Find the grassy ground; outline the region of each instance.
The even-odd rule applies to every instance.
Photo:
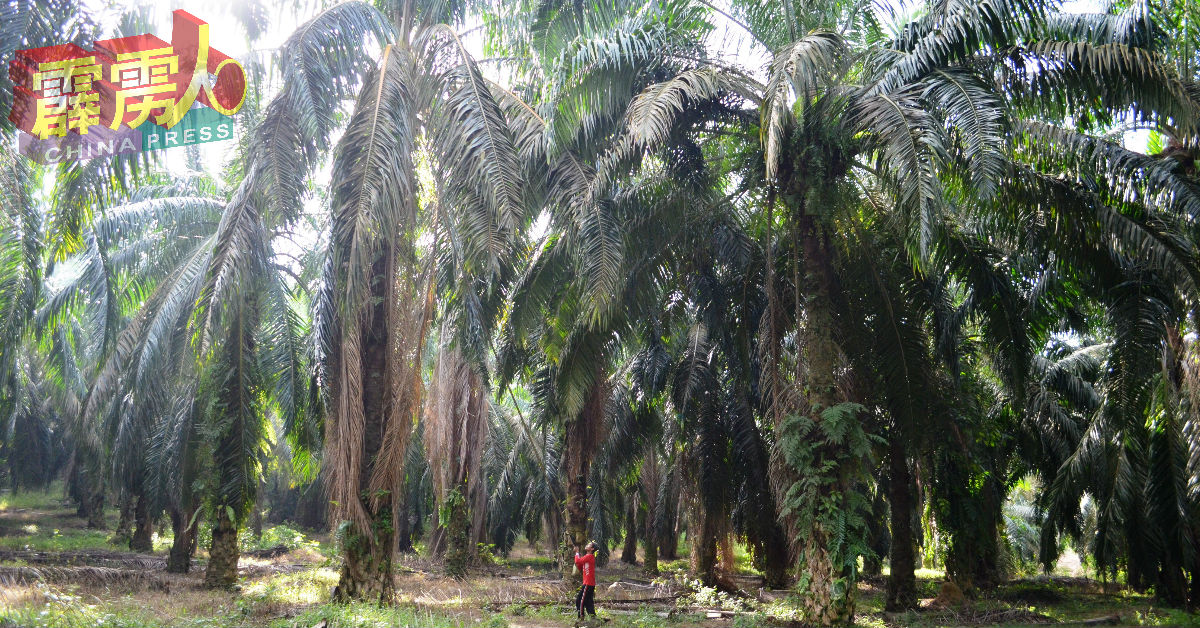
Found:
[[[396,569],[400,603],[392,608],[328,603],[336,577],[337,555],[328,539],[281,526],[266,530],[262,539],[242,539],[246,551],[284,544],[290,550],[273,558],[242,557],[239,592],[216,592],[201,588],[202,567],[186,575],[165,574],[162,564],[170,539],[156,536],[154,554],[132,554],[109,540],[110,532],[89,530],[55,492],[0,496],[0,626],[71,628],[242,627],[314,627],[363,628],[413,626],[444,628],[464,626],[547,628],[571,626],[570,592],[555,575],[551,561],[523,542],[510,556],[459,581],[443,576],[437,565],[417,556],[402,556]],[[1055,578],[1014,582],[981,595],[956,610],[924,610],[895,615],[883,613],[883,578],[860,583],[858,625],[880,628],[898,626],[1020,626],[1075,623],[1109,617],[1121,625],[1200,626],[1200,616],[1155,606],[1151,598],[1082,578]],[[688,585],[682,560],[669,563],[663,576],[650,583],[637,569],[614,560],[600,572],[597,603],[609,626],[658,627],[698,626],[706,628],[794,625],[799,613],[794,600],[782,592],[757,592],[748,577],[745,587],[759,597],[742,598]],[[919,573],[922,598],[935,598],[942,575],[937,571]],[[721,619],[710,619],[700,609],[727,610]],[[618,602],[677,596],[676,601]]]

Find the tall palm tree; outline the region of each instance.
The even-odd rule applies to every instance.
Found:
[[[622,336],[628,336],[658,287],[654,272],[661,268],[663,251],[628,241],[628,235],[645,205],[637,190],[594,180],[594,169],[607,153],[611,139],[633,94],[654,80],[656,52],[675,51],[686,55],[699,53],[695,35],[701,22],[658,3],[616,1],[594,4],[585,12],[570,3],[547,1],[520,7],[524,25],[506,45],[530,58],[519,79],[538,109],[506,103],[518,132],[518,143],[535,203],[548,211],[548,235],[530,251],[508,297],[510,308],[499,367],[501,388],[524,366],[534,369],[531,385],[542,420],[563,426],[561,474],[565,484],[565,526],[559,556],[561,566],[569,570],[569,552],[587,542],[589,527],[589,485],[592,466],[604,437],[606,409],[611,403],[613,367],[619,358]],[[544,91],[532,86],[549,85]]]
[[[224,203],[211,183],[182,181],[140,188],[121,205],[109,209],[86,229],[88,248],[75,258],[84,270],[52,295],[43,311],[44,324],[51,327],[83,317],[98,340],[90,353],[99,357],[80,408],[75,438],[97,440],[113,464],[112,470],[137,497],[137,530],[148,540],[151,517],[162,508],[169,510],[176,536],[167,568],[187,572],[194,549],[197,510],[203,498],[217,520],[229,508],[228,485],[207,485],[197,496],[191,492],[206,465],[219,479],[228,477],[228,468],[260,461],[263,437],[244,434],[250,453],[221,457],[222,441],[210,451],[201,446],[203,434],[220,435],[229,414],[213,407],[209,390],[196,382],[211,377],[210,365],[197,369],[188,326],[203,285]],[[292,330],[287,305],[275,287],[266,301],[276,309],[277,330]],[[236,572],[236,557],[231,564],[210,560],[209,583],[223,586]],[[283,331],[269,338],[282,349],[260,361],[266,367],[277,363],[269,358],[287,359],[286,348],[296,349]],[[126,315],[129,300],[135,301],[137,309]]]
[[[482,263],[480,277],[497,272],[525,212],[513,138],[492,90],[452,26],[462,20],[463,4],[407,1],[386,4],[370,18],[388,24],[382,51],[357,98],[356,109],[335,152],[332,180],[332,216],[328,263],[318,317],[328,404],[324,467],[341,532],[344,561],[335,595],[339,599],[392,600],[393,500],[401,487],[404,449],[421,397],[420,359],[433,314],[435,288],[429,263],[422,261],[421,234],[437,234],[440,215],[455,223],[469,257]],[[432,189],[423,189],[417,175],[418,147],[426,147],[434,182]]]
[[[26,328],[34,313],[42,286],[42,257],[44,249],[42,218],[39,209],[33,201],[30,183],[32,176],[31,167],[11,150],[9,143],[0,148],[0,197],[9,210],[4,213],[4,222],[0,242],[0,304],[3,324],[0,334],[0,409],[3,417],[4,435],[0,439],[5,449],[4,458],[11,466],[17,418],[17,398],[21,384],[17,380],[19,373],[17,357],[27,332]]]

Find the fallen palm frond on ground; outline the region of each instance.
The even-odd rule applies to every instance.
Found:
[[[146,588],[167,591],[171,588],[171,580],[166,575],[144,570],[119,569],[108,567],[84,566],[47,566],[37,567],[15,566],[0,566],[0,585],[7,586],[25,585],[40,582],[56,584],[81,584],[91,586],[116,587],[134,589]]]
[[[29,564],[64,565],[107,567],[118,568],[165,569],[165,562],[164,558],[129,552],[119,552],[100,550],[68,551],[57,552],[29,550],[0,550],[0,562],[19,562]]]

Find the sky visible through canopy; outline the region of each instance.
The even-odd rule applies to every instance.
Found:
[[[172,10],[182,9],[209,23],[212,46],[246,64],[256,59],[268,69],[277,50],[298,26],[322,9],[320,2],[289,2],[266,0],[250,0],[262,6],[267,16],[263,31],[251,41],[244,21],[236,12],[245,4],[236,0],[189,0],[166,2],[88,0],[100,18],[102,31],[111,32],[121,17],[135,10],[143,11],[153,27],[150,32],[166,40],[170,39]],[[765,79],[768,54],[742,28],[720,12],[712,14],[716,27],[705,43],[711,53],[741,67],[761,68],[759,79]],[[198,169],[218,178],[236,139],[158,151],[155,156],[173,175],[181,176]],[[319,235],[301,225],[295,234],[295,248],[281,247],[282,263],[291,264],[290,259],[314,244]],[[922,9],[922,0],[874,0],[888,6],[901,24]],[[464,29],[464,43],[477,59],[485,59],[481,31],[468,24]],[[1061,5],[1064,11],[1085,13],[1101,11],[1105,5],[1101,0],[1068,0]],[[1130,147],[1143,151],[1149,138],[1146,131],[1126,132],[1125,143]],[[47,193],[55,182],[53,169],[46,171],[42,186]],[[329,181],[329,163],[314,175],[317,182],[323,183]],[[310,195],[306,203],[306,211],[314,214],[318,200]],[[727,11],[728,1],[717,0],[711,4],[721,11]],[[544,219],[534,226],[534,236],[543,230],[546,224]],[[496,64],[480,64],[484,72],[495,72]],[[268,84],[264,102],[278,86]],[[245,125],[235,125],[235,134],[248,131]],[[65,277],[70,275],[69,269],[60,269]]]

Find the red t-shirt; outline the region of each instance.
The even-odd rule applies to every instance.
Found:
[[[596,586],[595,575],[595,558],[594,554],[586,554],[581,556],[577,553],[575,557],[575,565],[580,568],[582,575],[582,583],[585,585]]]

